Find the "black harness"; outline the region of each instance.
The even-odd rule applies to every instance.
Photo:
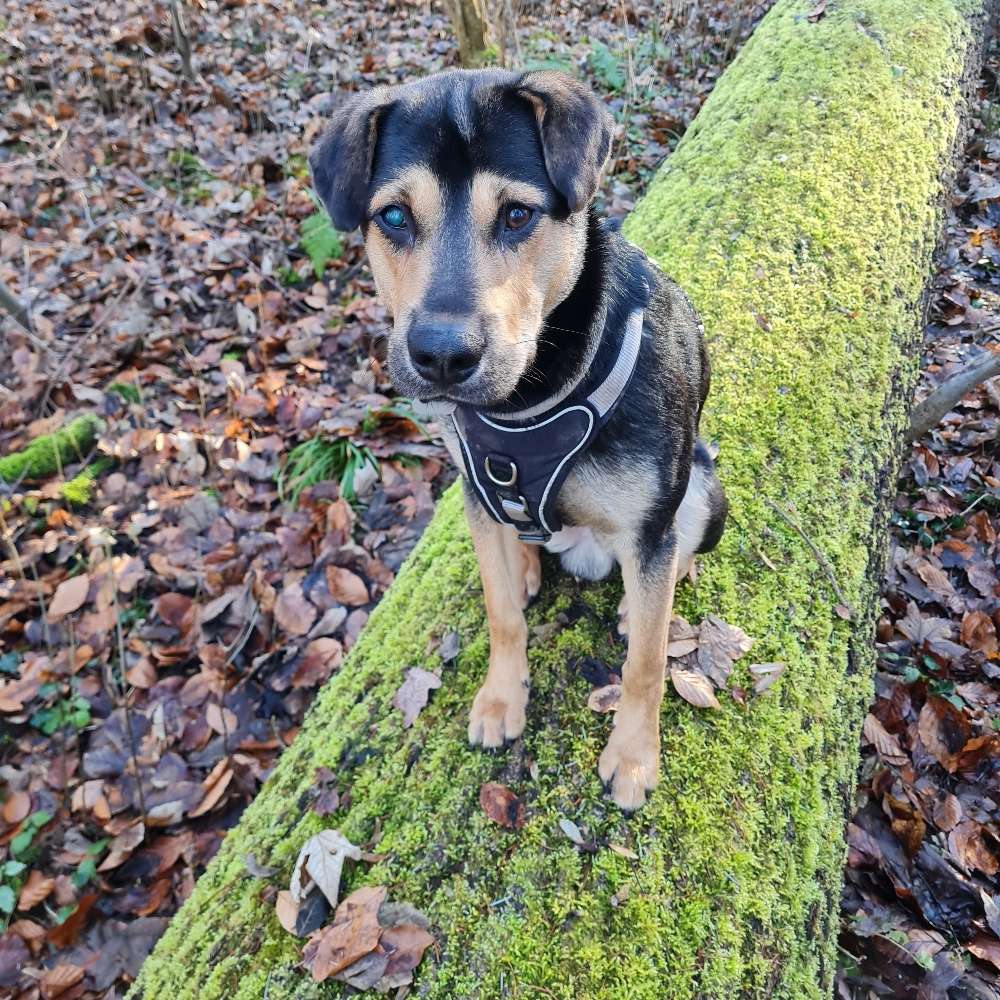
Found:
[[[522,542],[544,544],[562,525],[556,511],[556,499],[574,464],[608,420],[621,399],[635,369],[642,337],[643,310],[635,309],[627,321],[618,358],[605,379],[587,395],[578,386],[564,400],[526,421],[515,414],[502,419],[461,404],[452,412],[452,421],[459,439],[466,475],[484,508],[496,522],[515,526]]]

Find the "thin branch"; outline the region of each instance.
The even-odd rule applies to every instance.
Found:
[[[804,530],[790,515],[769,499],[765,498],[764,503],[773,510],[803,539],[826,574],[838,600],[849,613],[851,618],[855,617],[854,609],[842,592],[833,569],[829,561]]]
[[[33,335],[34,333],[27,308],[1,280],[0,282],[0,305],[22,328],[27,333]]]
[[[189,81],[194,82],[196,78],[192,63],[191,45],[184,21],[179,0],[170,0],[170,14],[175,46],[180,56],[184,75]]]
[[[977,386],[1000,374],[1000,354],[991,354],[987,359],[967,367],[947,380],[912,410],[910,427],[908,433],[910,440],[917,440],[930,430],[938,425],[943,417],[966,395]]]

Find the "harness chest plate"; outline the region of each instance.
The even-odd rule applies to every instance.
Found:
[[[634,370],[641,341],[643,310],[635,310],[628,320],[618,358],[606,378],[587,396],[576,389],[568,398],[529,421],[505,420],[459,404],[451,415],[459,441],[466,475],[484,509],[495,521],[514,526],[523,542],[543,544],[563,526],[555,509],[559,491],[574,464],[610,416],[620,400]]]

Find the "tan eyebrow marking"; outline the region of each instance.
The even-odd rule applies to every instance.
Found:
[[[402,203],[408,207],[422,230],[429,232],[437,229],[441,223],[443,214],[443,198],[440,185],[435,175],[427,166],[418,164],[408,168],[376,190],[369,204],[369,210],[373,215],[393,203]]]
[[[531,184],[504,176],[492,171],[478,171],[473,178],[471,192],[471,202],[473,218],[477,225],[484,228],[492,225],[501,206],[510,202],[520,202],[532,207],[538,207],[544,204],[546,196],[545,191]]]

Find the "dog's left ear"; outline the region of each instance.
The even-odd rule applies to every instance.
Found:
[[[368,190],[380,116],[393,103],[394,95],[390,87],[377,87],[353,97],[335,111],[325,135],[309,156],[309,161],[315,190],[323,202],[336,229],[349,232],[361,225],[367,205]]]
[[[527,72],[516,85],[516,92],[532,104],[539,127],[547,172],[554,186],[564,197],[571,213],[584,209],[597,190],[602,170],[610,152],[614,122],[610,113],[588,88],[568,75],[557,71]]]

